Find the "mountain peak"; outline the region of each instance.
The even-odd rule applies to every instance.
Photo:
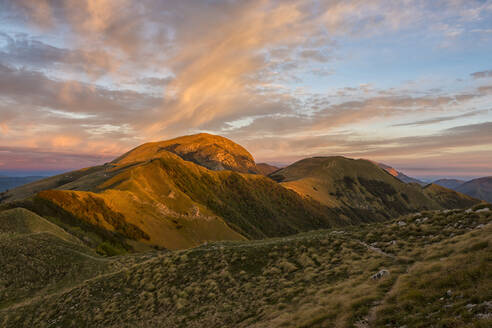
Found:
[[[179,137],[165,141],[146,143],[130,151],[114,161],[114,163],[123,164],[168,156],[172,153],[180,157],[185,160],[193,162],[209,169],[218,171],[223,170],[230,170],[245,173],[259,173],[253,157],[244,147],[222,136],[205,133],[197,134]]]

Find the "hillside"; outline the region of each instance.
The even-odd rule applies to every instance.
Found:
[[[463,193],[472,197],[484,200],[492,203],[492,177],[481,177],[483,178],[474,179],[467,182],[463,184],[456,188],[456,191]]]
[[[280,168],[266,163],[257,163],[256,166],[258,170],[259,173],[264,175],[267,176],[272,173],[278,170]]]
[[[44,177],[38,176],[18,177],[14,177],[0,176],[0,192],[2,192],[22,185],[38,180],[42,179]]]
[[[3,327],[228,327],[485,327],[492,325],[492,213],[486,204],[467,211],[427,211],[394,219],[387,222],[348,227],[344,229],[322,230],[280,238],[250,241],[212,243],[188,250],[168,252],[158,251],[132,256],[101,258],[96,255],[84,258],[90,264],[74,282],[66,278],[81,259],[66,257],[72,246],[65,244],[64,251],[50,252],[51,248],[60,246],[61,240],[54,244],[40,241],[22,248],[33,247],[29,258],[32,263],[45,263],[47,271],[53,268],[68,274],[51,276],[50,285],[64,286],[55,290],[38,291],[36,296],[25,294],[0,305],[0,322]],[[12,267],[24,266],[28,258],[21,256],[4,256],[12,251],[0,246],[1,260],[7,259]],[[1,265],[2,279],[12,279],[17,276],[15,270],[6,271]],[[16,289],[31,288],[31,281],[19,281]]]
[[[461,185],[467,181],[455,179],[440,179],[433,182],[433,184],[435,184],[454,190]]]
[[[385,170],[393,176],[406,183],[417,183],[423,186],[427,184],[415,178],[411,177],[408,176],[403,173],[398,171],[392,167],[388,165],[381,163],[377,163],[377,165]]]
[[[363,159],[357,160],[340,157],[314,157],[299,161],[270,175],[271,178],[279,182],[284,186],[295,191],[304,197],[318,201],[325,206],[349,209],[357,212],[359,216],[369,217],[373,220],[382,219],[407,213],[428,209],[456,208],[469,206],[478,203],[475,199],[444,188],[423,188],[417,184],[408,184],[401,181],[374,163]]]
[[[67,173],[41,180],[0,194],[0,209],[25,208],[54,223],[83,241],[85,245],[103,254],[112,255],[135,251],[144,251],[152,247],[171,249],[183,249],[218,240],[242,240],[285,236],[305,231],[376,221],[411,212],[428,209],[461,208],[472,205],[479,201],[450,191],[429,189],[425,191],[417,185],[405,184],[370,162],[340,158],[324,159],[306,159],[270,175],[276,180],[285,174],[288,178],[280,184],[260,174],[246,174],[239,171],[253,168],[254,162],[245,149],[222,137],[201,134],[155,143],[145,144],[104,165]],[[236,171],[223,169],[227,167],[234,167]],[[218,170],[210,170],[207,165]]]
[[[302,199],[299,195],[260,175],[242,174],[230,171],[212,171],[183,159],[167,151],[161,151],[158,158],[135,163],[109,164],[50,178],[12,191],[4,195],[4,208],[24,207],[63,226],[67,230],[85,237],[89,246],[94,247],[107,241],[117,253],[147,245],[163,247],[171,249],[193,247],[212,240],[239,240],[287,235],[303,231],[356,222],[357,218],[340,220],[338,212],[324,207],[316,202]]]
[[[30,211],[23,208],[16,208],[7,210],[0,212],[0,238],[14,237],[26,234],[34,234],[44,232],[49,233],[63,240],[77,244],[81,244],[80,240],[79,240],[58,226]]]

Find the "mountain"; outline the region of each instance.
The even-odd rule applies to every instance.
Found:
[[[0,176],[0,192],[2,192],[31,182],[42,179],[44,177],[40,176],[16,177],[14,177]]]
[[[483,177],[467,181],[452,179],[443,179],[435,181],[434,184],[440,185],[445,187],[475,198],[484,200],[485,201],[492,202],[492,177]]]
[[[433,183],[447,188],[450,189],[455,190],[461,185],[467,181],[456,179],[440,179],[433,182]]]
[[[116,159],[113,163],[124,164],[137,162],[143,160],[149,160],[155,158],[159,158],[162,153],[166,156],[165,152],[170,152],[175,154],[185,160],[193,162],[212,170],[230,170],[243,173],[259,173],[252,155],[245,149],[241,146],[224,137],[203,133],[193,135],[180,137],[166,141],[143,144],[120,157]]]
[[[265,163],[257,163],[256,166],[260,174],[267,176],[272,173],[280,169],[278,167]]]
[[[192,161],[185,160],[173,152],[179,153],[188,158],[188,154],[178,147],[170,147],[174,152],[161,149],[170,145],[175,145],[177,140],[140,146],[110,163],[52,177],[23,186],[0,195],[5,208],[23,207],[60,225],[65,229],[85,240],[87,245],[102,252],[106,250],[112,254],[151,247],[161,247],[172,249],[193,247],[214,240],[244,240],[287,235],[303,231],[359,222],[355,215],[340,219],[340,210],[328,208],[314,201],[304,199],[296,193],[259,174],[246,174],[223,169],[223,164],[214,166],[218,172],[194,163],[202,158],[222,159],[231,166],[241,161],[232,162],[231,158],[239,158],[235,151],[243,154],[243,148],[222,137],[213,137],[215,144],[228,145],[221,147],[220,153],[226,148],[229,155],[219,156],[203,155],[200,149],[208,149],[210,138],[203,139],[203,135],[198,135],[197,140],[205,145],[191,145],[189,149],[195,149]]]
[[[275,181],[260,174],[242,173],[246,171],[258,171],[254,160],[244,148],[225,138],[206,134],[201,134],[160,142],[143,144],[107,164],[67,173],[34,182],[0,194],[1,209],[24,208],[56,224],[83,241],[86,245],[102,254],[112,255],[132,251],[147,250],[151,248],[181,249],[198,246],[206,242],[221,240],[243,240],[286,236],[305,231],[381,220],[402,214],[428,209],[461,208],[475,204],[479,201],[446,189],[438,190],[403,183],[369,161],[340,158],[317,158],[303,160],[270,175]]]
[[[306,198],[315,200],[326,206],[345,209],[349,211],[357,212],[359,216],[376,220],[427,209],[438,209],[450,207],[464,207],[474,205],[477,200],[445,188],[434,186],[423,188],[419,185],[404,183],[371,161],[361,159],[357,160],[337,156],[333,157],[314,157],[301,160],[270,175],[271,178],[279,182],[285,187],[293,190]]]
[[[0,234],[0,267],[2,287],[0,291],[0,321],[5,328],[36,327],[267,327],[490,327],[492,292],[492,212],[481,205],[468,210],[440,211],[426,211],[377,223],[303,233],[286,237],[251,241],[217,242],[181,251],[155,251],[124,256],[102,257],[85,247],[63,240],[47,228],[34,234],[14,228],[9,236],[8,228],[4,228],[5,235]],[[4,222],[0,216],[0,230]]]
[[[398,171],[392,167],[382,163],[377,163],[377,165],[385,170],[393,176],[406,183],[417,183],[423,186],[428,184],[419,180],[408,176]]]
[[[474,179],[464,183],[456,188],[456,190],[469,196],[484,200],[488,202],[492,202],[492,176],[488,177],[485,177]]]
[[[319,157],[305,159],[265,176],[244,149],[225,138],[201,134],[140,146],[109,163],[47,178],[0,193],[0,326],[7,327],[361,327],[490,326],[492,231],[492,205],[437,185],[406,184],[372,162],[341,157]]]

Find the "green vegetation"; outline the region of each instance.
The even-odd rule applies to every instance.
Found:
[[[437,185],[405,184],[371,162],[338,157],[306,159],[271,174],[271,178],[246,172],[256,172],[254,161],[246,150],[226,139],[207,134],[142,145],[111,163],[49,178],[3,193],[0,208],[0,326],[5,327],[285,327],[438,327],[491,326],[492,206]]]
[[[156,247],[171,249],[182,249],[197,246],[210,241],[257,239],[268,237],[279,237],[312,230],[381,221],[412,212],[433,209],[462,208],[474,205],[479,201],[447,189],[432,185],[423,188],[415,184],[405,184],[371,162],[364,160],[353,160],[340,157],[320,157],[303,160],[271,174],[271,179],[259,174],[247,174],[243,172],[257,172],[253,158],[244,148],[223,137],[200,134],[161,142],[145,144],[104,165],[68,173],[23,186],[4,194],[1,208],[8,209],[19,207],[26,208],[69,231],[93,249],[105,254],[113,254]]]
[[[210,243],[192,249],[169,252],[156,251],[103,259],[90,254],[104,265],[89,270],[83,283],[54,275],[51,286],[64,285],[60,290],[38,291],[37,297],[24,296],[12,299],[0,309],[0,321],[4,327],[48,327],[52,326],[105,327],[369,327],[487,327],[491,325],[492,215],[489,205],[481,204],[470,210],[428,211],[404,216],[382,223],[373,223],[328,230],[319,230],[285,237],[252,241]],[[29,258],[36,264],[39,256],[52,256],[51,262],[41,258],[44,265],[61,263],[62,254],[39,251]],[[36,240],[39,249],[49,249],[60,242],[41,243]],[[9,263],[26,263],[27,258],[10,256]],[[21,289],[30,282],[21,282],[15,288]],[[64,243],[67,253],[75,247]]]
[[[272,173],[270,177],[279,182],[284,186],[297,192],[306,198],[316,200],[324,205],[338,209],[342,214],[357,222],[368,222],[382,220],[417,211],[457,208],[463,208],[479,203],[480,201],[436,185],[431,185],[424,188],[415,183],[409,184],[402,182],[372,162],[365,160],[355,160],[342,157],[315,157],[301,160],[285,168]]]

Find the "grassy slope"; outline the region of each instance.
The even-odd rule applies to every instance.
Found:
[[[309,197],[329,206],[358,210],[361,216],[367,216],[381,219],[425,209],[460,208],[475,204],[479,201],[447,189],[434,186],[424,189],[418,185],[403,183],[370,161],[364,160],[355,160],[342,157],[316,157],[302,160],[272,174],[272,178],[281,182],[283,186],[294,190],[305,197]]]
[[[465,194],[490,202],[492,202],[492,177],[483,177],[466,182],[458,187],[456,190]]]
[[[96,258],[94,252],[84,247],[79,240],[56,225],[23,208],[18,208],[0,212],[0,308],[47,293],[51,293],[60,289],[107,270],[107,266],[104,259]]]
[[[134,163],[122,169],[115,164],[60,186],[60,189],[83,187],[92,191],[68,190],[41,191],[31,199],[14,202],[7,206],[23,206],[57,223],[63,221],[65,226],[78,225],[84,231],[89,231],[88,224],[98,228],[94,232],[118,247],[126,249],[125,243],[118,240],[122,238],[173,249],[196,246],[208,241],[219,240],[237,240],[287,235],[303,231],[356,222],[356,215],[345,221],[338,219],[339,213],[310,200],[304,200],[294,192],[284,188],[268,178],[258,175],[241,174],[229,171],[212,171],[165,151],[161,151],[158,158],[140,163]],[[100,229],[111,232],[103,234]],[[101,174],[106,175],[105,179],[100,178]]]
[[[49,233],[63,240],[77,244],[81,244],[80,240],[75,237],[58,226],[30,211],[23,208],[16,208],[0,212],[0,238],[4,239],[8,237],[13,237],[18,235],[45,232]]]
[[[63,292],[16,307],[4,308],[0,313],[0,321],[5,327],[50,326],[109,327],[350,327],[392,326],[425,327],[488,327],[492,322],[490,318],[492,255],[492,212],[436,211],[406,216],[385,224],[369,224],[342,230],[317,231],[288,237],[247,242],[229,242],[215,243],[184,251],[148,253],[144,262],[127,265],[120,270],[69,288]],[[388,270],[390,274],[380,279],[371,279],[372,275],[382,269]]]
[[[155,158],[159,158],[163,151],[166,158],[166,152],[174,153],[182,158],[213,170],[230,170],[243,173],[258,173],[253,157],[246,149],[230,140],[221,136],[204,133],[180,137],[174,139],[158,142],[146,143],[132,150],[113,161],[113,163],[132,163],[136,161],[149,160]]]
[[[196,146],[192,141],[203,136],[199,135],[157,143],[146,144],[133,150],[111,163],[104,165],[68,173],[40,181],[17,189],[3,195],[9,203],[4,208],[25,207],[57,224],[84,240],[87,245],[107,254],[115,254],[151,246],[179,249],[196,246],[208,241],[253,239],[287,235],[305,231],[357,223],[378,221],[417,210],[470,206],[476,200],[432,185],[423,191],[420,186],[403,183],[369,161],[348,159],[340,157],[305,159],[273,174],[272,178],[284,180],[281,185],[264,176],[225,171],[212,171],[181,158],[165,149],[177,144],[176,152]],[[212,148],[224,142],[226,151],[241,157],[243,148],[224,138],[205,135],[205,139],[212,139]],[[210,143],[203,142],[197,152],[204,150],[207,155]],[[219,158],[226,163],[230,157]]]
[[[267,176],[272,173],[280,169],[279,167],[274,166],[267,163],[257,163],[256,165],[258,170],[260,174]]]

